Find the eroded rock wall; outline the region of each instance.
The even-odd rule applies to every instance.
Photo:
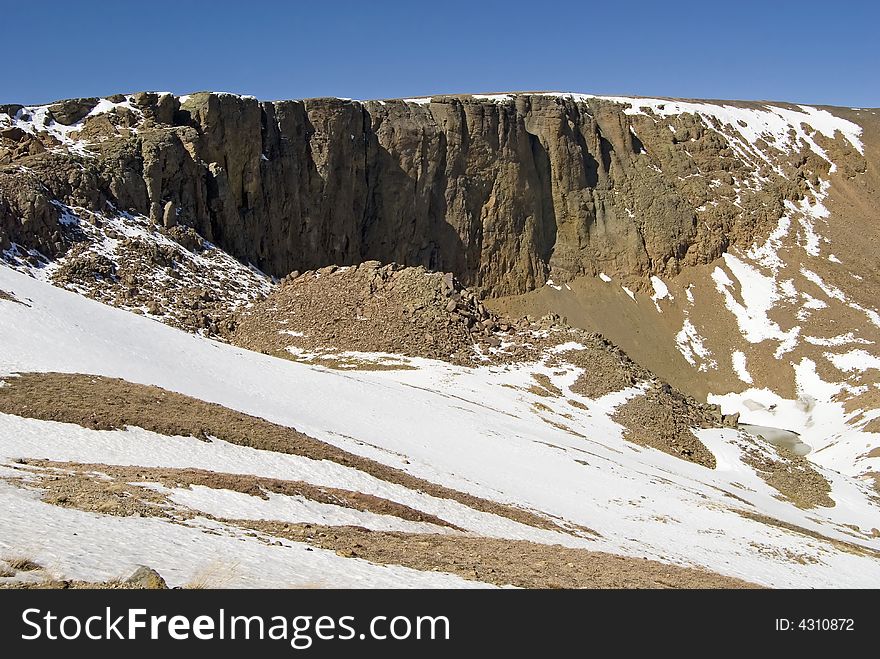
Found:
[[[131,96],[65,101],[35,111],[19,106],[0,106],[9,127],[0,131],[0,250],[14,242],[52,257],[68,249],[58,205],[144,214],[158,224],[189,226],[240,259],[276,276],[331,264],[346,265],[373,259],[453,272],[465,283],[492,295],[520,293],[554,280],[603,272],[639,288],[651,274],[674,275],[682,266],[712,261],[733,242],[747,243],[770,230],[784,212],[785,199],[798,200],[831,164],[808,149],[787,153],[768,144],[758,145],[769,157],[757,157],[734,144],[728,131],[694,113],[669,117],[627,112],[627,104],[604,99],[520,93],[501,100],[466,96],[433,97],[430,101],[352,101],[337,99],[267,102],[229,94],[200,93],[182,97],[142,92]],[[825,141],[856,173],[863,164],[842,139]]]

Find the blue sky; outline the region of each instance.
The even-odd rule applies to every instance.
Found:
[[[609,0],[599,2],[492,0],[447,0],[435,3],[329,0],[324,2],[192,0],[128,2],[0,0],[0,42],[4,58],[0,70],[0,102],[38,103],[62,98],[151,89],[180,93],[210,89],[252,94],[264,99],[330,96],[381,98],[441,93],[534,90],[730,99],[760,99],[880,107],[880,51],[877,32],[880,10],[874,0],[824,2],[779,0],[714,2]]]

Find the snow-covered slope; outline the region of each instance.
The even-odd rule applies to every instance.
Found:
[[[94,430],[71,424],[0,413],[0,477],[21,478],[22,470],[15,460],[47,459],[53,462],[197,469],[293,480],[369,494],[427,513],[478,536],[565,545],[707,569],[764,585],[789,587],[880,586],[878,507],[871,490],[846,475],[823,469],[835,506],[803,510],[784,500],[744,460],[744,440],[735,429],[697,431],[718,462],[714,470],[623,441],[623,428],[610,417],[615,409],[642,391],[636,386],[593,400],[570,390],[580,371],[541,363],[473,368],[415,359],[410,370],[337,371],[257,354],[168,327],[150,319],[100,304],[1,266],[0,289],[19,302],[0,298],[0,375],[48,371],[104,375],[162,388],[260,417],[454,490],[532,512],[558,525],[542,528],[374,477],[360,469],[324,460],[140,430]],[[41,502],[38,491],[0,483],[0,552],[9,555],[29,555],[60,577],[98,580],[121,575],[138,563],[151,564],[177,585],[219,572],[225,585],[444,586],[482,585],[451,574],[379,564],[259,533],[251,535],[221,519],[255,518],[356,525],[407,532],[431,530],[431,525],[311,503],[289,496],[250,497],[221,488],[164,487],[170,501],[192,512],[185,521],[104,515]],[[547,397],[528,391],[535,374],[544,374],[563,395]]]
[[[565,313],[573,324],[600,331],[628,351],[632,358],[690,393],[721,405],[724,413],[739,413],[742,422],[795,431],[811,449],[808,460],[868,482],[880,482],[879,388],[880,303],[874,246],[880,238],[876,221],[878,204],[878,111],[766,103],[701,102],[631,97],[604,97],[619,105],[644,129],[669,129],[686,149],[702,149],[681,123],[686,119],[724,140],[745,166],[709,183],[717,195],[693,211],[699,225],[722,205],[732,205],[734,214],[750,222],[773,221],[766,230],[746,238],[727,231],[725,253],[709,264],[694,264],[675,273],[649,279],[650,285],[636,292],[602,273],[570,282],[567,287],[547,287],[502,304],[517,313]],[[743,203],[750,191],[767,191],[770,177],[779,174],[792,188],[769,217]],[[813,173],[806,176],[780,165],[780,155],[814,163]],[[688,175],[702,181],[707,175],[698,170]],[[561,94],[574,100],[599,97]],[[504,95],[491,98],[505,103]]]

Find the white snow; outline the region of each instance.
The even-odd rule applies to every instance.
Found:
[[[848,304],[851,308],[855,309],[864,313],[870,322],[875,326],[880,327],[880,314],[874,309],[865,308],[865,307],[857,303],[853,302],[849,302]]]
[[[704,346],[702,338],[693,324],[690,319],[686,317],[683,323],[682,328],[676,336],[676,345],[679,351],[690,364],[697,367],[701,372],[705,372],[710,368],[717,368],[717,363],[712,357],[712,352]]]
[[[726,308],[733,313],[743,337],[750,343],[760,343],[767,340],[774,340],[780,342],[775,354],[777,359],[795,347],[800,328],[796,326],[783,331],[777,323],[768,317],[768,313],[781,297],[775,279],[762,274],[757,268],[746,263],[730,253],[724,253],[724,263],[739,283],[739,293],[742,303],[734,297],[734,283],[720,267],[716,267],[711,275],[718,291],[723,295]]]
[[[797,399],[786,399],[767,389],[752,388],[742,392],[709,396],[709,402],[720,404],[725,413],[740,412],[740,422],[786,429],[799,433],[802,440],[814,449],[807,458],[813,463],[856,478],[864,471],[880,467],[880,459],[866,457],[866,447],[874,446],[871,436],[857,429],[852,423],[863,414],[861,410],[847,411],[844,402],[837,399],[839,393],[852,390],[849,384],[823,381],[817,372],[815,361],[803,357],[794,367]]]
[[[808,280],[817,286],[828,298],[840,301],[846,304],[850,307],[864,314],[873,325],[880,327],[880,314],[874,309],[866,307],[849,299],[847,295],[839,288],[831,284],[826,283],[817,273],[802,266],[800,273]]]
[[[826,284],[818,274],[806,268],[801,268],[800,273],[807,279],[816,285],[829,298],[838,300],[843,302],[847,301],[846,295],[838,288],[832,285]]]
[[[839,346],[851,344],[861,344],[868,345],[874,342],[860,337],[856,337],[852,331],[847,333],[828,338],[809,336],[804,337],[805,341],[813,345],[829,347],[834,346]]]
[[[846,353],[833,353],[827,352],[823,355],[839,370],[845,372],[849,372],[853,371],[864,372],[870,369],[880,369],[880,358],[861,349],[857,349]]]
[[[654,293],[651,297],[651,299],[658,312],[663,312],[658,302],[659,300],[668,298],[670,300],[674,300],[673,296],[670,295],[669,290],[665,283],[657,276],[652,276],[651,281]]]
[[[739,379],[748,384],[753,384],[753,379],[747,369],[746,362],[746,355],[740,351],[735,351],[731,353],[732,362],[732,366]]]
[[[696,430],[719,463],[713,470],[626,442],[611,415],[616,407],[645,389],[637,386],[592,401],[571,391],[582,369],[527,365],[469,369],[419,359],[416,370],[339,372],[261,355],[191,335],[51,286],[0,266],[0,287],[32,306],[0,302],[0,373],[41,370],[102,374],[170,389],[292,426],[315,437],[446,486],[588,526],[602,535],[592,539],[539,530],[381,481],[341,465],[189,438],[160,437],[142,430],[105,432],[0,414],[0,455],[106,462],[173,463],[333,484],[398,501],[482,534],[578,546],[706,568],[775,587],[862,587],[880,584],[880,562],[845,552],[824,541],[744,518],[736,512],[744,499],[761,512],[831,537],[880,548],[880,540],[866,535],[878,517],[865,488],[827,470],[838,507],[803,511],[782,500],[740,460],[740,435],[734,430]],[[237,566],[232,585],[275,585],[316,580],[325,585],[461,585],[458,577],[378,566],[326,552],[307,552],[293,542],[269,547],[225,527],[217,537],[196,528],[149,519],[107,517],[58,508],[37,501],[35,494],[3,485],[0,491],[0,539],[4,552],[28,552],[69,578],[105,578],[129,572],[134,563],[150,564],[176,583],[186,582],[221,555]],[[536,412],[527,390],[535,372],[548,375],[564,396],[539,398],[549,411]],[[260,503],[225,495],[199,504],[223,510],[265,505],[302,512],[291,502]],[[809,558],[803,563],[778,557],[786,551]],[[841,528],[840,523],[855,524],[865,535]],[[211,498],[207,492],[174,495]],[[84,529],[71,543],[70,528]]]
[[[607,283],[610,283],[613,279],[607,275],[603,272],[599,272],[599,278],[603,281]]]
[[[791,220],[788,214],[781,216],[775,229],[771,232],[763,246],[754,246],[746,252],[746,256],[761,265],[776,272],[783,267],[784,263],[778,253],[783,244],[783,240],[787,235],[791,226]]]
[[[630,115],[644,115],[648,112],[660,117],[669,117],[684,114],[695,114],[701,116],[708,127],[719,121],[726,135],[735,135],[742,146],[752,153],[763,157],[754,145],[760,139],[770,142],[774,147],[790,153],[797,150],[803,142],[813,151],[830,162],[826,153],[814,140],[815,131],[832,140],[838,132],[860,153],[864,155],[864,147],[861,141],[862,128],[857,124],[832,114],[828,111],[805,105],[798,105],[796,110],[766,103],[758,108],[739,107],[731,105],[680,101],[665,99],[616,96],[596,96],[572,94],[563,94],[575,100],[587,100],[591,98],[599,98],[631,106],[623,111]],[[809,126],[812,130],[807,131],[803,125]]]
[[[88,142],[79,139],[73,135],[81,130],[89,118],[110,112],[116,108],[125,108],[138,115],[142,115],[141,111],[135,106],[131,104],[131,97],[127,97],[124,101],[117,103],[112,102],[106,99],[100,99],[94,108],[82,119],[70,125],[64,125],[54,120],[51,114],[50,105],[26,106],[16,112],[14,116],[4,113],[0,113],[0,128],[11,127],[16,127],[32,135],[45,132],[63,144],[63,148],[83,156],[89,156],[88,148]]]
[[[60,212],[59,223],[76,227],[88,240],[78,243],[89,252],[101,255],[116,263],[125,257],[118,252],[122,241],[131,238],[173,251],[178,262],[189,261],[193,271],[209,271],[215,273],[212,280],[192,276],[185,271],[173,283],[178,286],[188,283],[209,287],[213,283],[234,281],[236,285],[234,297],[227,289],[222,293],[238,306],[250,303],[255,295],[267,295],[272,285],[272,279],[252,266],[247,266],[207,241],[203,241],[203,248],[199,253],[180,249],[180,245],[164,234],[146,217],[122,212],[116,213],[97,213],[83,208],[71,207],[55,202]],[[65,262],[63,257],[55,261],[34,266],[21,258],[9,263],[12,267],[43,281],[51,281],[51,276]],[[144,270],[140,275],[160,286],[172,280],[163,267],[157,266],[151,271]],[[70,284],[69,289],[80,291],[76,284]],[[98,229],[92,220],[97,220],[103,228]],[[116,238],[107,237],[111,231]]]
[[[622,288],[627,295],[634,301],[636,300],[634,292],[626,286],[622,286]]]
[[[44,567],[49,577],[98,581],[128,577],[139,565],[145,564],[157,570],[172,587],[190,584],[213,587],[276,588],[280,587],[405,588],[434,587],[474,588],[487,585],[445,573],[420,571],[398,566],[380,566],[364,560],[343,558],[330,551],[285,540],[278,546],[245,536],[244,532],[204,519],[185,525],[154,518],[121,517],[83,512],[42,503],[31,493],[0,482],[0,551],[4,555],[26,555]]]
[[[477,100],[482,100],[491,101],[497,103],[505,103],[511,101],[514,95],[502,93],[501,94],[475,95],[471,97]]]

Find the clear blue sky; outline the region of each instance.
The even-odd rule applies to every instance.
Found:
[[[74,96],[89,96],[150,89],[180,93],[210,89],[252,94],[263,99],[339,96],[366,99],[445,93],[549,89],[581,92],[735,99],[763,99],[880,107],[880,10],[876,1],[751,0],[651,1],[604,0],[600,2],[492,0],[418,2],[326,0],[322,2],[167,0],[99,2],[92,0],[0,0],[0,102],[36,103]]]

